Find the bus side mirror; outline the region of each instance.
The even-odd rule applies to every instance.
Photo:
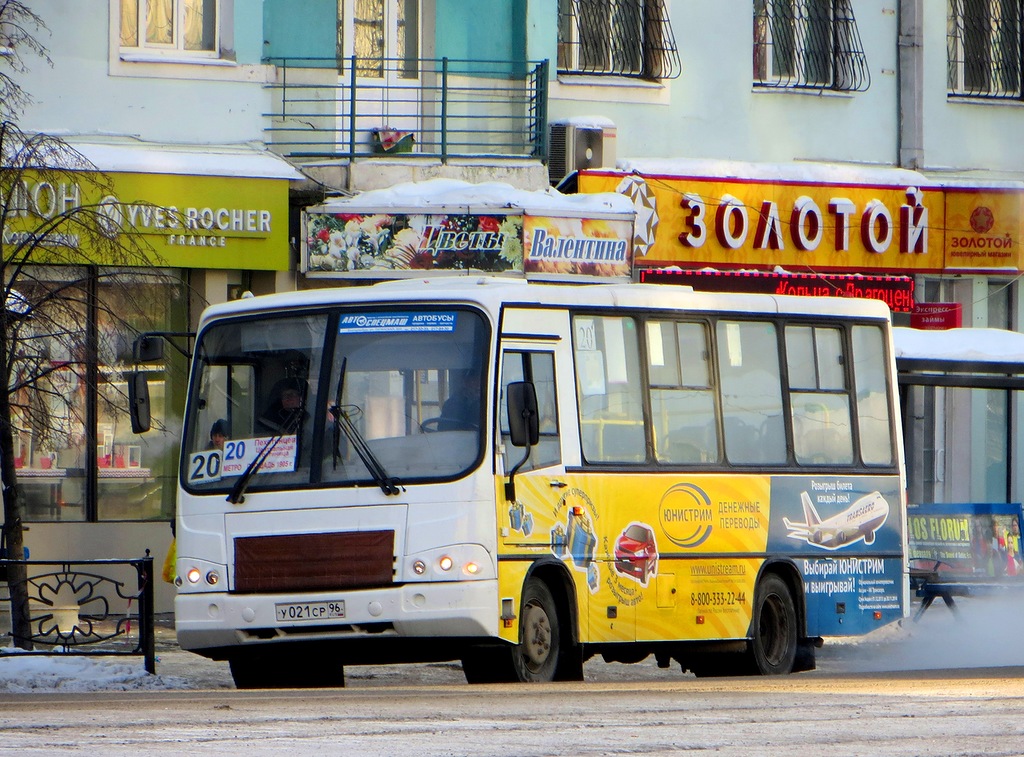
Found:
[[[534,384],[530,382],[513,382],[507,385],[507,413],[509,426],[510,442],[517,447],[529,447],[537,444],[539,440],[539,419],[537,398]]]
[[[133,345],[133,357],[136,362],[147,363],[154,363],[162,360],[164,355],[164,340],[162,336],[158,334],[141,334],[136,339]]]
[[[507,411],[510,441],[513,446],[525,448],[524,457],[508,472],[508,480],[505,485],[505,496],[510,503],[515,501],[515,491],[514,478],[519,469],[526,463],[530,456],[532,446],[539,442],[539,421],[538,406],[535,387],[532,382],[511,382],[506,389]]]
[[[127,372],[129,408],[132,432],[138,434],[149,431],[151,427],[151,409],[147,378],[144,372]]]

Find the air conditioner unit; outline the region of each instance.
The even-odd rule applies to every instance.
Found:
[[[550,128],[548,169],[550,184],[555,185],[571,172],[590,168],[615,167],[615,128],[607,126],[603,127],[581,126],[569,124],[552,124]]]

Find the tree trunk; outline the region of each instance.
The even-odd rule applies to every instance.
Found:
[[[27,650],[32,650],[31,628],[28,597],[27,569],[24,564],[11,564],[8,569],[7,578],[10,595],[12,642],[15,647]],[[13,476],[13,464],[7,464],[8,457],[4,454],[3,471],[4,538],[7,550],[7,558],[13,560],[24,560],[23,524],[21,515],[23,508],[21,500],[20,489],[16,483],[8,486],[7,468],[10,467]],[[6,446],[0,439],[0,449]]]
[[[24,560],[24,534],[23,519],[24,505],[14,463],[14,429],[11,419],[10,397],[6,392],[0,392],[0,483],[2,483],[4,520],[3,525],[3,543],[6,548],[5,558],[12,560]],[[27,566],[19,564],[9,565],[7,577],[10,596],[12,640],[15,647],[27,650],[32,650],[31,628],[28,597]],[[6,346],[6,339],[0,333],[0,345]]]

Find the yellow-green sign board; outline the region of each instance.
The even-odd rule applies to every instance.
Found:
[[[141,235],[143,241],[153,249],[155,265],[188,268],[271,270],[288,270],[290,263],[288,240],[288,183],[287,179],[132,173],[106,174],[108,184],[103,192],[82,173],[68,173],[66,181],[44,181],[28,176],[12,190],[17,210],[3,229],[4,244],[15,243],[20,235],[36,231],[45,220],[78,206],[98,204],[103,215],[116,223],[122,230]],[[76,243],[73,225],[53,230],[66,243]],[[97,265],[109,262],[97,258]]]

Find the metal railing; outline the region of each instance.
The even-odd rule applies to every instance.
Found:
[[[546,157],[548,62],[435,59],[368,59],[352,57],[344,59],[304,58],[278,58],[265,61],[276,67],[276,81],[271,84],[272,102],[266,141],[270,149],[288,158],[336,158],[379,157],[384,155],[434,157],[444,162],[451,158],[486,157],[491,159],[542,158]]]
[[[0,560],[0,571],[6,580],[13,565],[26,566],[27,577],[22,581],[27,589],[27,605],[20,609],[28,617],[30,630],[28,637],[16,635],[13,630],[4,635],[16,642],[31,642],[31,651],[0,649],[0,656],[69,654],[115,656],[132,655],[145,657],[145,671],[155,675],[155,640],[153,560],[148,551],[146,557],[135,559],[107,559],[83,561],[28,561]],[[135,589],[127,588],[134,572]]]

